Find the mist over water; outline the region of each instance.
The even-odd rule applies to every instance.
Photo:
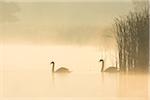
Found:
[[[149,96],[149,81],[150,75],[131,74],[127,75],[119,73],[113,73],[115,74],[107,73],[100,73],[101,65],[98,61],[101,54],[100,49],[93,47],[68,46],[64,45],[59,46],[54,45],[49,46],[37,45],[26,45],[10,44],[8,45],[1,45],[1,53],[2,57],[1,62],[1,77],[0,86],[1,88],[0,95],[2,98],[6,98],[10,97],[11,99],[16,98],[22,98],[26,97],[33,98],[40,98],[44,99],[51,98],[55,98],[56,100],[60,98],[67,98],[69,99],[74,98],[74,100],[81,98],[86,99],[88,96],[90,100],[96,99],[94,100],[101,99],[111,99],[111,100],[115,99],[122,100],[120,99],[127,100],[148,100]],[[64,74],[51,74],[51,67],[50,62],[55,60],[56,65],[56,69],[61,67],[65,67],[69,68],[72,72],[66,75]]]
[[[126,1],[110,0],[110,2],[89,2],[66,2],[51,2],[39,2],[32,0],[36,2],[22,2],[26,0],[15,2],[19,0],[7,0],[10,1],[16,1],[14,2],[0,2],[0,100],[82,100],[150,100],[150,74],[141,74],[103,73],[101,71],[102,64],[98,61],[103,58],[105,62],[105,69],[111,66],[116,66],[116,56],[117,48],[115,39],[111,29],[112,22],[114,17],[128,13],[132,7],[131,1]],[[52,68],[51,61],[55,61],[55,71],[61,67],[66,67],[72,72],[68,74],[62,74],[52,73]]]
[[[4,70],[24,70],[28,69],[33,70],[49,70],[51,69],[50,62],[52,61],[56,62],[56,69],[62,66],[64,66],[68,67],[72,70],[78,70],[75,72],[86,72],[91,70],[95,71],[93,70],[97,69],[95,68],[99,66],[97,62],[98,62],[100,54],[98,48],[90,47],[79,46],[63,45],[22,45],[12,44],[8,45],[1,46],[1,50],[2,50],[1,54],[3,58],[0,60],[4,61],[0,63],[5,66]]]

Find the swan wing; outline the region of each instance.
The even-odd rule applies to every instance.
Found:
[[[114,67],[110,67],[106,69],[105,72],[118,72],[118,70]]]
[[[61,73],[66,73],[70,72],[69,69],[65,68],[66,67],[62,67],[58,69],[54,72]]]

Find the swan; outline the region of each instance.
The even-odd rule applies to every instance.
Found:
[[[110,67],[104,70],[104,60],[102,59],[100,59],[100,62],[102,62],[102,65],[101,72],[119,72],[117,69],[117,67]]]
[[[56,70],[57,71],[54,70],[55,64],[55,62],[53,61],[49,64],[52,64],[52,73],[70,73],[69,69],[68,69],[64,67],[62,67]]]

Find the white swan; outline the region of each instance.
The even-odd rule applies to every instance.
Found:
[[[62,67],[58,69],[55,71],[55,62],[53,61],[49,64],[52,64],[52,73],[70,73],[69,69],[68,69],[64,67]]]
[[[101,72],[119,72],[117,69],[117,67],[110,67],[104,70],[104,60],[102,59],[100,59],[100,62],[102,62],[102,65]]]

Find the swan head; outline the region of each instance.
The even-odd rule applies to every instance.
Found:
[[[100,58],[99,62],[103,62],[105,60],[101,59]]]
[[[54,64],[54,61],[53,61],[49,64]]]

